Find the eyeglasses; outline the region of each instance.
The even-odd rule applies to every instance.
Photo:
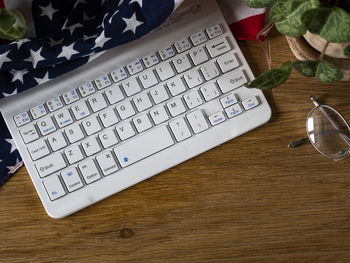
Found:
[[[343,116],[336,110],[334,108],[327,105],[320,105],[313,96],[309,96],[315,107],[310,112],[307,117],[306,124],[306,129],[308,137],[291,143],[287,147],[293,148],[309,140],[316,149],[318,151],[325,156],[335,160],[339,160],[347,156],[350,150],[350,129],[349,125]]]

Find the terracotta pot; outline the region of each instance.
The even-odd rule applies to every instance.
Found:
[[[329,43],[329,44],[326,50],[325,54],[330,57],[337,58],[350,59],[350,57],[349,57],[344,54],[344,50],[346,46],[350,45],[350,41],[346,42],[336,43]],[[319,35],[311,33],[312,32],[307,31],[307,33],[303,36],[304,38],[312,47],[320,52],[322,52],[323,49],[326,44],[327,41]]]
[[[315,44],[318,48],[311,46],[307,40],[303,37],[299,38],[294,38],[286,36],[290,49],[298,60],[318,60],[324,46],[324,41],[322,45],[322,43]],[[324,59],[332,63],[342,70],[343,74],[341,81],[350,81],[350,58],[345,56],[345,58],[339,58],[339,56],[344,56],[343,51],[344,47],[342,50],[341,55],[337,54],[335,58],[332,54],[337,53],[336,50],[339,50],[339,46],[336,45],[331,49],[329,51],[327,46],[327,51]],[[311,42],[317,42],[314,37]]]

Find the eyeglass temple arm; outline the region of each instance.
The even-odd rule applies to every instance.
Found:
[[[334,121],[324,109],[324,108],[319,106],[322,106],[319,104],[314,96],[310,96],[310,98],[313,103],[316,107],[320,107],[320,109],[322,112],[328,119],[332,124],[336,130],[337,130],[344,141],[350,146],[350,141],[349,137],[345,135],[345,134],[341,132],[339,127]]]

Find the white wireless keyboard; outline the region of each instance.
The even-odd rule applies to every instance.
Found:
[[[254,77],[227,25],[215,1],[187,1],[161,27],[142,39],[113,49],[78,69],[28,91],[2,101],[1,110],[47,213],[54,218],[62,218],[199,154],[263,124],[270,120],[271,112],[268,103],[260,90],[244,88],[244,84],[251,81]]]

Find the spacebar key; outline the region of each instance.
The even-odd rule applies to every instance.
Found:
[[[114,151],[122,167],[125,167],[134,163],[138,161],[162,150],[174,144],[174,142],[166,126],[162,126],[152,130],[133,139],[115,148]]]
[[[40,159],[35,165],[40,176],[40,177],[44,177],[53,173],[66,167],[66,164],[61,154],[59,153],[55,153],[47,157]]]

